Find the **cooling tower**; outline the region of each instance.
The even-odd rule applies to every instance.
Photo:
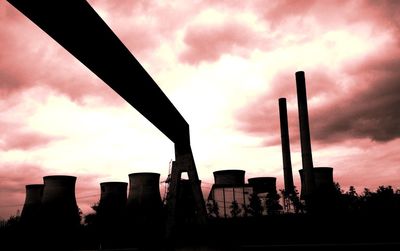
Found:
[[[327,195],[332,192],[334,188],[333,173],[333,168],[329,167],[315,167],[317,168],[313,168],[313,173],[315,181],[315,193],[320,195],[322,196]],[[299,170],[301,181],[302,186],[301,193],[301,197],[303,198],[304,191],[303,190],[305,179],[304,174],[304,170],[302,169],[300,170]]]
[[[100,184],[101,193],[97,213],[99,225],[99,236],[103,248],[111,249],[123,247],[129,238],[126,232],[127,227],[126,222],[127,184],[126,182],[104,182]]]
[[[313,194],[314,189],[315,185],[314,174],[312,170],[313,168],[313,163],[311,145],[309,123],[307,100],[305,78],[303,71],[299,71],[295,73],[297,93],[298,105],[299,122],[300,128],[300,134],[302,157],[302,164],[304,172],[304,181],[302,184],[302,196],[306,199]]]
[[[294,194],[294,184],[293,179],[291,159],[290,150],[290,145],[288,125],[288,120],[286,100],[285,98],[280,98],[279,101],[280,126],[281,134],[281,142],[282,150],[283,166],[284,178],[285,194]]]
[[[254,178],[250,178],[249,177],[248,182],[253,188],[253,192],[257,194],[261,193],[265,193],[268,192],[268,193],[272,192],[276,192],[276,178],[274,177],[256,177]]]
[[[214,175],[215,185],[236,186],[241,186],[245,184],[245,171],[243,170],[219,170],[221,171],[217,171],[213,172]]]
[[[140,245],[149,245],[149,240],[155,241],[161,238],[163,229],[162,225],[163,223],[162,212],[162,204],[159,186],[160,174],[158,173],[152,173],[144,172],[142,173],[135,173],[129,174],[129,190],[127,204],[127,209],[128,221],[131,226],[134,241]]]
[[[54,224],[61,226],[65,223],[65,227],[74,225],[79,224],[80,218],[75,196],[75,189],[76,177],[72,176],[58,175],[52,176],[46,176],[43,178],[44,182],[44,186],[42,200],[42,207],[41,212],[43,216],[44,221],[53,225]]]
[[[29,223],[36,220],[39,216],[39,211],[41,206],[41,202],[42,198],[44,185],[42,184],[29,184],[31,185],[26,185],[26,194],[25,201],[21,214],[21,222],[25,223]]]
[[[122,215],[125,210],[127,201],[127,182],[104,182],[100,183],[101,193],[98,211],[103,215],[101,216],[108,217],[112,217],[118,215]]]
[[[59,249],[60,247],[73,248],[77,241],[78,230],[80,225],[80,215],[75,196],[75,189],[76,177],[73,176],[57,175],[47,176],[43,177],[44,182],[44,186],[42,200],[42,204],[40,212],[41,216],[41,220],[42,234],[48,238],[49,242],[43,242],[43,245],[50,249]]]
[[[181,179],[179,185],[178,191],[177,194],[178,198],[177,203],[177,218],[178,224],[196,223],[196,204],[193,192],[191,181],[186,179]],[[199,181],[200,183],[201,185],[201,181]]]
[[[129,174],[129,191],[127,204],[129,210],[142,211],[144,213],[148,210],[158,210],[161,206],[161,198],[159,186],[160,173],[145,173],[135,173]]]
[[[313,169],[315,181],[315,185],[318,190],[318,191],[327,192],[332,192],[332,189],[334,189],[333,172],[333,168],[329,167],[318,167]]]

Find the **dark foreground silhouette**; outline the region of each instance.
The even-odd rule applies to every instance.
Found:
[[[227,219],[221,218],[210,219],[207,225],[202,226],[194,225],[181,225],[176,233],[177,238],[169,242],[154,234],[148,229],[140,229],[140,226],[133,226],[122,229],[110,229],[109,233],[119,233],[119,236],[109,235],[101,246],[105,249],[134,248],[141,250],[151,249],[158,250],[165,250],[169,247],[177,249],[192,247],[206,247],[221,250],[252,250],[268,247],[273,249],[303,247],[313,248],[328,246],[359,247],[365,246],[386,247],[400,247],[400,241],[398,229],[400,217],[392,215],[369,216],[355,215],[319,216],[303,214],[286,214],[270,216],[241,218],[231,218]],[[27,248],[31,250],[95,250],[99,249],[101,242],[97,231],[86,226],[81,226],[73,232],[69,229],[49,231],[42,228],[32,229],[21,229],[16,225],[1,232],[2,250],[23,250]]]
[[[381,186],[375,192],[365,189],[362,195],[358,195],[352,187],[346,192],[342,191],[337,183],[336,195],[332,199],[333,209],[316,213],[292,213],[226,218],[215,217],[215,214],[211,214],[206,225],[200,225],[191,220],[180,218],[176,225],[175,233],[171,239],[166,240],[164,236],[165,222],[165,209],[158,219],[146,222],[140,219],[118,218],[102,221],[98,218],[100,214],[92,214],[85,216],[84,225],[69,224],[61,219],[58,223],[55,217],[52,222],[33,222],[28,223],[19,221],[19,217],[11,217],[7,222],[3,222],[0,232],[2,250],[80,250],[119,249],[142,250],[215,250],[293,250],[302,247],[313,250],[332,247],[337,248],[357,248],[372,247],[377,250],[382,250],[400,247],[400,237],[398,227],[400,223],[400,193],[389,186]],[[180,214],[187,216],[191,214]]]

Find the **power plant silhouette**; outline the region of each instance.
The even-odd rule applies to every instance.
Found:
[[[167,197],[163,204],[160,192],[160,174],[144,172],[128,174],[129,184],[125,182],[100,182],[100,197],[96,213],[95,230],[90,232],[91,242],[103,245],[95,248],[119,248],[136,246],[145,249],[175,247],[191,241],[196,244],[203,242],[226,248],[233,247],[237,244],[252,247],[260,244],[288,241],[299,242],[318,240],[329,242],[334,237],[333,228],[336,218],[321,218],[335,207],[335,187],[333,179],[333,167],[314,167],[312,153],[304,71],[295,72],[299,115],[302,168],[299,172],[301,183],[300,199],[304,201],[306,214],[292,214],[290,205],[283,207],[287,214],[282,213],[276,186],[276,177],[252,177],[245,183],[245,170],[226,169],[214,171],[214,182],[206,203],[203,196],[190,143],[189,125],[146,71],[107,25],[86,1],[37,1],[7,0],[80,61],[135,108],[174,143],[175,156],[168,179]],[[36,246],[31,243],[26,246],[46,250],[76,250],[78,243],[85,234],[81,227],[81,215],[76,201],[75,188],[77,177],[62,175],[43,176],[43,184],[26,185],[26,197],[21,216],[23,234],[39,242]],[[296,191],[293,180],[286,99],[280,97],[279,104],[284,184],[284,204],[296,204]],[[310,226],[310,230],[294,234],[286,230],[292,225],[300,226]],[[188,180],[181,179],[182,173],[187,173]],[[208,217],[207,208],[211,209],[213,217]],[[357,224],[364,227],[362,218]],[[43,242],[43,235],[49,240]]]
[[[148,245],[148,236],[161,240],[168,230],[163,227],[168,225],[167,216],[168,212],[161,198],[160,189],[160,173],[139,172],[129,174],[129,188],[127,182],[100,182],[100,197],[96,212],[98,220],[99,237],[104,248],[127,245],[127,241],[130,237],[121,229],[130,229],[130,226],[137,226],[129,232],[135,237],[136,245],[143,246]],[[40,222],[43,230],[76,231],[79,224],[80,218],[75,196],[75,188],[76,176],[54,175],[43,177],[44,184],[32,184],[26,186],[26,198],[21,217],[21,222],[30,227]],[[260,205],[265,205],[272,196],[277,194],[276,177],[253,177],[248,179],[248,183],[245,182],[245,170],[226,169],[214,171],[214,181],[207,199],[208,203],[212,202],[218,212],[214,211],[215,216],[226,218],[245,217],[249,215],[256,215],[253,208],[249,211],[254,205],[254,198],[260,201]],[[329,167],[311,167],[312,159],[310,151],[311,147],[305,87],[304,72],[296,72],[296,78],[302,87],[298,87],[298,99],[304,110],[299,109],[299,120],[303,125],[300,130],[302,145],[303,168],[299,170],[301,185],[301,198],[305,203],[307,213],[328,213],[334,202],[334,193],[333,168]],[[279,110],[281,126],[281,140],[283,161],[284,191],[283,205],[292,203],[289,198],[296,195],[293,179],[290,151],[286,98],[279,98]],[[196,202],[192,187],[192,181],[180,179],[176,194],[176,225],[199,224]],[[259,215],[269,215],[272,211],[265,207],[260,209]],[[290,207],[284,206],[285,213],[290,213]],[[60,242],[66,242],[69,237],[65,239],[59,238]],[[167,198],[171,196],[171,191],[169,186]],[[281,205],[276,212],[283,212]],[[312,173],[307,176],[307,169]],[[171,183],[170,178],[167,183]]]

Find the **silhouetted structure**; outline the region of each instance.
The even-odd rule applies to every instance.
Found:
[[[313,170],[314,174],[316,189],[319,192],[324,193],[327,195],[331,194],[335,189],[333,175],[333,168],[329,167],[315,167]]]
[[[127,226],[125,223],[126,221],[127,192],[127,187],[128,183],[124,182],[104,182],[100,183],[101,195],[97,210],[97,215],[99,222],[99,233],[102,246],[104,248],[110,247],[111,248],[122,247],[126,242],[127,235],[125,230]]]
[[[289,133],[288,124],[287,107],[285,98],[280,98],[279,101],[280,126],[281,136],[282,155],[283,161],[284,180],[285,192],[287,196],[294,194],[294,186],[291,161],[290,146]]]
[[[257,194],[264,193],[268,193],[275,192],[276,194],[276,177],[256,177],[252,178],[249,178],[248,180],[248,184],[253,187],[253,192]]]
[[[245,170],[233,170],[229,169],[227,170],[221,170],[213,172],[215,182],[212,187],[209,195],[208,200],[214,203],[215,202],[221,216],[225,218],[229,217],[242,215],[245,211],[241,209],[243,207],[245,208],[249,203],[249,197],[253,190],[251,186],[245,183]],[[240,214],[232,214],[232,212],[237,212],[239,209],[233,211],[231,206],[236,207],[236,203],[240,207],[240,212]]]
[[[77,240],[76,237],[80,224],[80,215],[75,196],[75,189],[76,177],[63,175],[43,176],[44,184],[43,194],[41,202],[42,204],[40,211],[43,234],[52,241],[44,245],[57,245],[52,248],[62,246],[67,247],[75,244]]]
[[[215,182],[215,185],[244,185],[245,183],[245,171],[243,170],[219,170],[221,171],[217,171],[213,172]]]
[[[135,173],[129,174],[129,190],[127,202],[127,209],[128,221],[131,226],[130,229],[134,240],[141,245],[146,245],[157,244],[156,242],[152,243],[147,241],[160,239],[163,232],[163,217],[162,204],[159,186],[160,182],[160,174],[158,173],[142,172],[144,173]]]
[[[98,207],[104,217],[112,217],[116,216],[123,215],[126,210],[127,196],[127,189],[128,183],[124,182],[104,182],[100,184],[101,192],[100,201]]]
[[[191,187],[191,183],[189,180],[185,179],[181,179],[178,193],[177,216],[176,218],[177,220],[178,225],[185,224],[195,224],[196,222],[197,217],[196,212],[197,214],[196,208],[195,201],[192,188]]]
[[[298,105],[299,120],[300,130],[301,150],[302,154],[302,164],[304,172],[304,182],[302,185],[302,192],[301,196],[307,201],[313,194],[315,186],[314,174],[312,170],[313,168],[313,162],[312,155],[310,134],[308,113],[307,100],[305,78],[303,71],[299,71],[295,73],[296,78],[296,82]],[[308,203],[311,201],[309,199]]]
[[[168,230],[174,225],[180,178],[182,172],[188,172],[200,222],[205,221],[205,208],[190,143],[189,126],[173,105],[132,55],[86,1],[37,1],[7,0],[28,17],[64,47],[132,105],[175,143],[175,161],[172,169],[168,207]],[[46,179],[42,203],[44,226],[46,238],[57,237],[61,239],[51,239],[56,245],[53,250],[63,249],[73,238],[70,230],[75,224],[78,213],[74,193],[70,193],[75,184],[75,179],[59,176]],[[294,241],[315,240],[315,238],[327,242],[336,241],[338,236],[345,241],[354,240],[353,231],[364,230],[363,240],[374,235],[364,229],[378,223],[389,223],[385,226],[397,227],[392,218],[381,218],[377,220],[368,221],[363,218],[359,218],[354,221],[356,229],[344,228],[345,233],[335,234],[336,228],[331,226],[344,226],[338,224],[335,219],[327,218],[312,218],[307,215],[295,218],[287,217],[280,221],[276,220],[281,218],[269,218],[270,228],[256,237],[269,237],[273,240],[287,241],[287,236],[278,231],[279,226],[286,229],[288,224],[302,225],[311,224],[311,233],[307,231],[302,231],[294,236]],[[305,196],[313,194],[315,185],[312,159],[304,76],[304,72],[298,72],[295,79],[304,83],[304,89],[298,84],[298,93],[304,93],[304,102],[299,101],[299,115],[303,161]],[[225,229],[233,231],[224,233],[231,239],[240,240],[242,244],[249,240],[255,241],[251,227],[246,229],[243,225],[227,225]],[[131,225],[139,231],[147,234],[151,230],[162,229],[149,225],[144,226],[150,229],[143,228],[139,225]],[[399,240],[387,235],[380,234],[378,240],[383,242]],[[390,192],[383,188],[381,192],[385,195]],[[134,216],[146,213],[139,210]],[[256,226],[259,222],[257,218],[252,226]],[[346,219],[341,219],[340,223],[346,222]],[[64,183],[70,185],[55,185]]]
[[[260,199],[261,205],[263,208],[261,212],[263,214],[273,214],[277,213],[281,211],[282,207],[279,202],[280,197],[277,193],[276,186],[276,177],[256,177],[248,179],[249,186],[251,186],[253,190],[253,196],[256,195]]]
[[[202,224],[206,222],[206,209],[190,144],[190,138],[189,125],[151,77],[102,19],[86,1],[37,1],[7,0],[14,6],[42,29],[92,71],[152,123],[174,143],[175,149],[175,161],[172,167],[169,190],[167,222],[167,235],[172,237],[175,221],[177,192],[182,172],[187,172],[196,202],[197,222]]]
[[[314,167],[313,171],[315,182],[315,189],[313,197],[314,203],[314,212],[321,213],[332,213],[335,209],[335,186],[333,178],[333,168],[329,167]],[[301,178],[302,188],[305,181],[304,176],[304,170],[299,170],[300,178]],[[303,190],[300,194],[304,194]]]
[[[21,223],[24,224],[33,224],[38,219],[40,211],[43,192],[44,186],[43,184],[29,184],[31,185],[26,185],[26,195],[24,205],[21,214]]]

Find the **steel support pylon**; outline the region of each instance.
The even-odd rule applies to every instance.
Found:
[[[170,182],[167,197],[167,208],[166,231],[166,239],[171,240],[175,238],[176,227],[177,219],[177,207],[179,186],[182,173],[187,172],[190,183],[195,201],[196,219],[198,224],[203,225],[206,223],[206,211],[205,204],[202,192],[199,178],[197,172],[192,152],[190,149],[189,153],[181,154],[176,153],[176,160],[172,164]]]

